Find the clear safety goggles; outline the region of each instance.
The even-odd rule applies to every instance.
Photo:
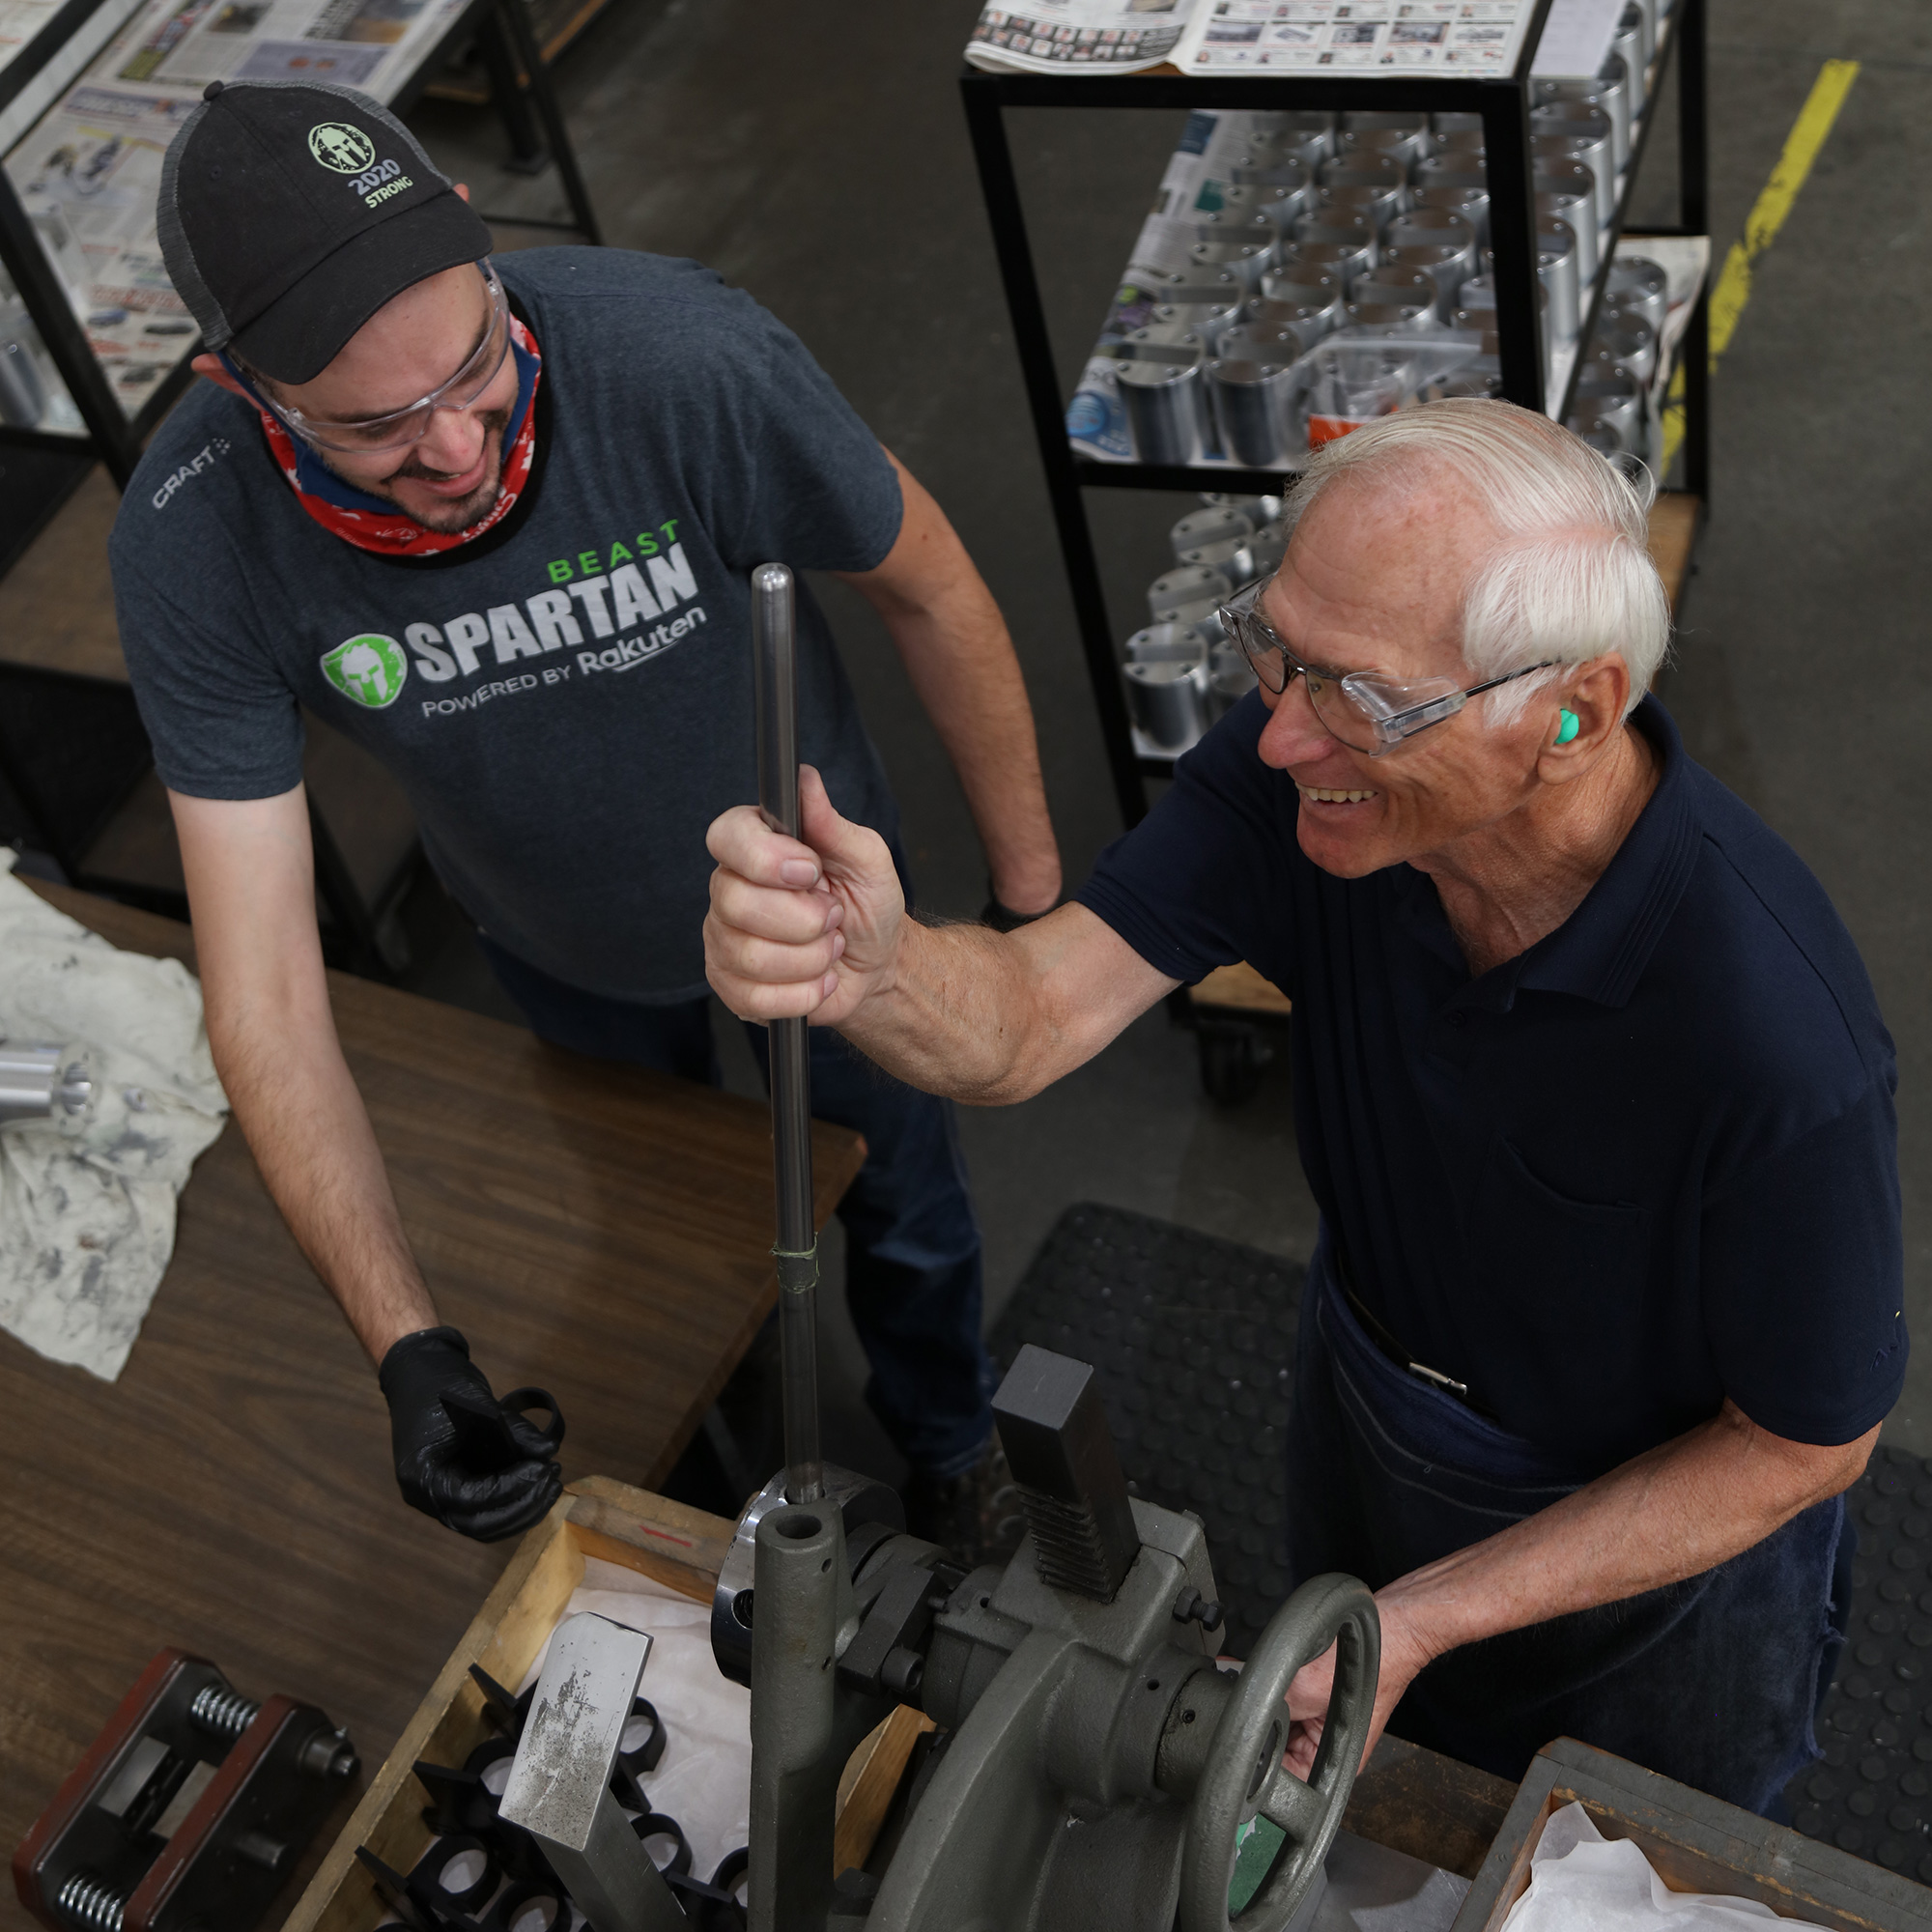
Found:
[[[1303,679],[1310,702],[1321,724],[1340,743],[1372,756],[1382,756],[1417,733],[1457,714],[1470,698],[1549,665],[1540,664],[1463,689],[1446,677],[1402,680],[1372,669],[1342,672],[1318,668],[1300,658],[1259,611],[1259,600],[1268,581],[1264,578],[1237,593],[1217,611],[1225,631],[1236,639],[1262,685],[1272,694],[1283,694],[1297,674]]]
[[[460,368],[435,390],[403,410],[352,421],[320,420],[264,395],[260,398],[292,433],[320,447],[346,454],[376,455],[407,448],[426,437],[438,411],[468,412],[494,384],[508,354],[511,342],[507,298],[493,267],[486,261],[476,264],[485,284],[489,307],[479,342]]]

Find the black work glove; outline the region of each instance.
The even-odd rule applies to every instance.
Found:
[[[467,1341],[458,1330],[444,1325],[406,1335],[393,1344],[379,1368],[379,1382],[390,1410],[395,1469],[402,1495],[411,1506],[472,1539],[491,1543],[522,1532],[545,1516],[561,1492],[562,1476],[554,1457],[564,1435],[564,1420],[554,1401],[544,1390],[523,1387],[498,1400],[469,1358]],[[547,1409],[553,1419],[545,1431],[526,1421],[523,1410]]]
[[[1046,911],[1057,910],[1057,905],[1038,913],[1021,913],[1005,906],[999,899],[988,880],[989,900],[980,916],[980,923],[1001,934],[1009,933],[1046,916]]]

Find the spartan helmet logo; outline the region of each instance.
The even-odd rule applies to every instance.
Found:
[[[308,146],[312,156],[319,163],[343,175],[360,174],[373,165],[376,156],[374,144],[362,130],[351,124],[336,122],[326,122],[313,127],[308,135]]]
[[[321,659],[321,668],[332,687],[363,708],[386,708],[399,696],[408,675],[407,659],[394,639],[382,635],[364,634],[345,641]]]

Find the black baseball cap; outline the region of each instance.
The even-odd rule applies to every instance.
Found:
[[[209,350],[230,349],[256,371],[293,385],[316,377],[376,310],[412,284],[490,253],[490,233],[398,119],[366,95],[326,82],[212,82],[164,155],[157,209],[158,239],[170,279],[195,318]]]

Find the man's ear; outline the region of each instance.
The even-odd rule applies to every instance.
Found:
[[[1622,732],[1631,687],[1629,670],[1620,653],[1611,652],[1587,663],[1571,681],[1567,695],[1539,693],[1531,701],[1530,716],[1541,718],[1548,734],[1538,759],[1538,776],[1547,783],[1566,783],[1588,771]]]
[[[253,405],[254,399],[229,372],[219,356],[212,353],[205,353],[194,357],[190,365],[196,373],[220,387]]]

